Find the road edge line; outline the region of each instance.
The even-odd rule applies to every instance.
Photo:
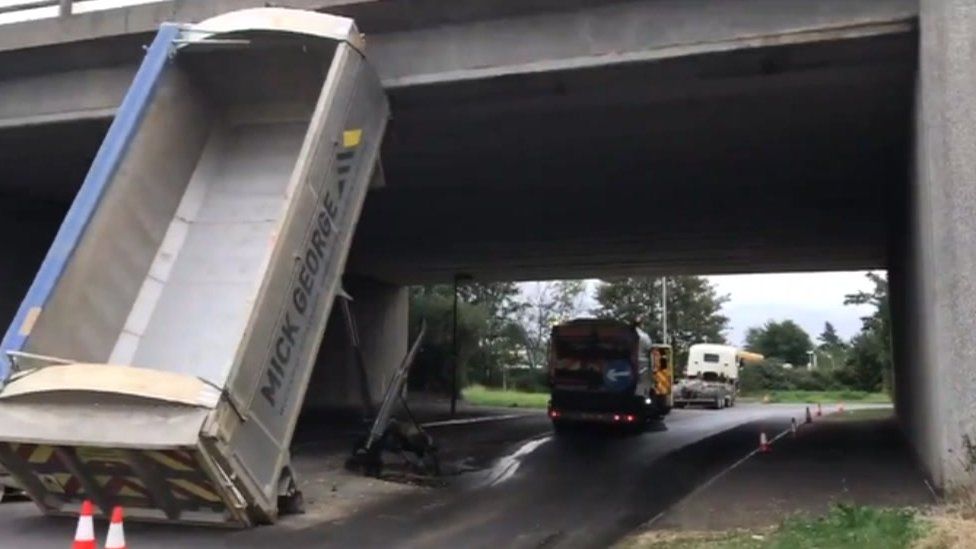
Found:
[[[530,417],[534,414],[524,413],[522,414],[512,414],[488,416],[484,416],[469,418],[463,418],[429,422],[420,425],[425,429],[449,426],[472,424],[489,422],[510,420],[527,417]]]
[[[664,509],[642,525],[641,529],[648,529],[667,514],[667,512],[687,499],[708,488],[729,473],[739,467],[761,451],[757,447],[726,468],[720,471],[688,493],[673,504]],[[768,443],[771,445],[788,434],[792,429],[788,427],[772,438]]]

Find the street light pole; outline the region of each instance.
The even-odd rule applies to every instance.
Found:
[[[452,361],[451,384],[451,393],[450,414],[453,418],[456,413],[457,400],[459,395],[458,382],[458,365],[459,361],[458,342],[458,292],[459,282],[470,280],[472,276],[461,274],[456,274],[454,278],[453,291],[452,337]]]
[[[458,392],[458,345],[457,341],[458,329],[458,277],[454,276],[453,295],[452,333],[452,363],[451,386],[451,394],[450,413],[451,417],[455,417]]]
[[[666,345],[669,343],[667,313],[667,276],[662,277],[661,297],[662,303],[662,343]]]

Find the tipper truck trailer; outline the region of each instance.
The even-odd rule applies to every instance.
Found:
[[[129,519],[242,527],[276,520],[280,504],[293,507],[299,496],[289,458],[290,442],[368,187],[377,170],[379,149],[388,118],[388,103],[378,79],[364,57],[364,40],[350,19],[294,10],[268,8],[231,12],[194,25],[163,24],[152,42],[79,191],[2,344],[0,404],[0,463],[46,514],[75,514],[83,500],[92,500],[103,514],[122,504]]]

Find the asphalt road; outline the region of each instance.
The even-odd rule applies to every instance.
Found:
[[[663,425],[635,435],[612,434],[602,430],[584,430],[567,436],[553,437],[544,414],[532,414],[520,419],[440,428],[441,444],[470,448],[473,455],[459,458],[484,468],[457,476],[447,487],[392,497],[366,508],[344,520],[296,525],[284,520],[274,526],[234,532],[164,526],[126,524],[130,545],[142,548],[205,547],[452,547],[603,547],[619,539],[755,448],[761,429],[771,436],[787,428],[791,417],[802,419],[802,406],[742,405],[726,410],[675,410]],[[73,521],[41,517],[30,503],[0,504],[0,547],[64,548],[73,530]]]

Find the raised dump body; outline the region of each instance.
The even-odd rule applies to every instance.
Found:
[[[73,514],[83,499],[91,499],[104,514],[119,504],[135,519],[243,526],[275,520],[280,496],[295,495],[288,448],[370,181],[375,171],[389,109],[382,88],[363,55],[363,40],[350,19],[278,8],[232,12],[192,26],[164,25],[157,34],[70,210],[3,343],[0,400],[0,461],[47,514]]]

